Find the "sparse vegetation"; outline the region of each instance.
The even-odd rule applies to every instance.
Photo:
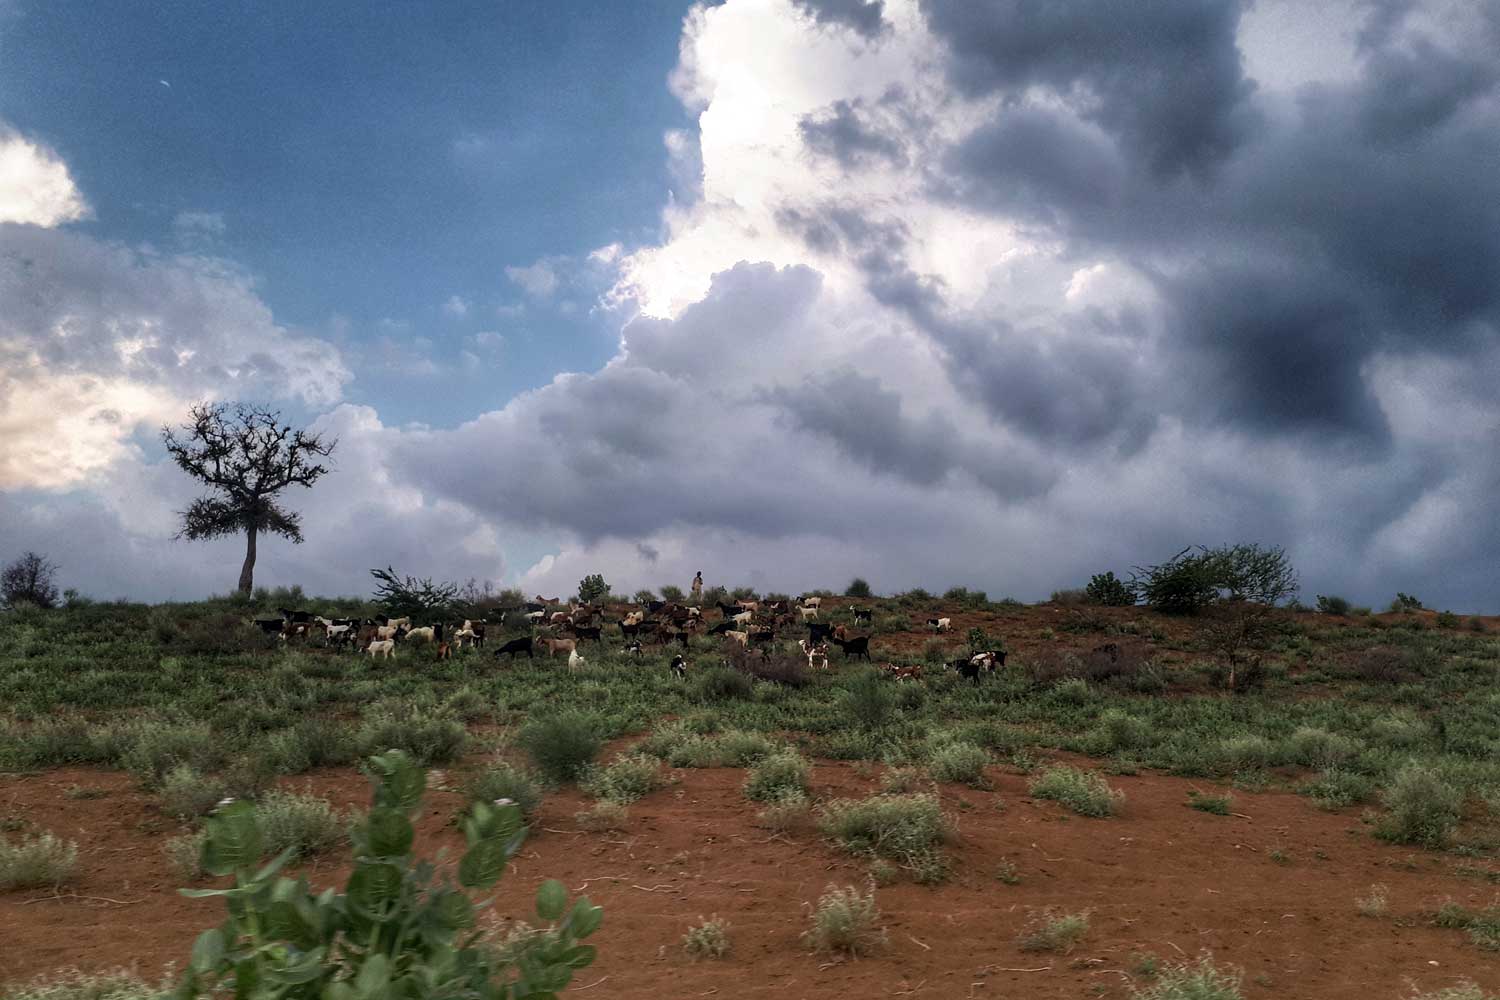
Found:
[[[1029,784],[1031,793],[1035,797],[1057,801],[1080,815],[1097,818],[1111,815],[1124,798],[1123,793],[1111,788],[1105,779],[1099,774],[1065,766],[1049,767]]]
[[[1243,974],[1238,970],[1224,970],[1216,966],[1210,955],[1202,955],[1196,962],[1171,965],[1161,971],[1153,983],[1143,989],[1132,989],[1132,1000],[1243,1000],[1241,989]]]
[[[815,951],[842,952],[857,956],[871,953],[886,944],[887,934],[879,925],[879,912],[875,898],[875,887],[870,885],[867,892],[861,893],[854,885],[841,888],[830,884],[812,912],[812,927],[802,937]]]
[[[784,800],[788,795],[794,793],[806,796],[809,788],[810,767],[807,761],[793,749],[785,748],[762,759],[752,766],[744,786],[744,794],[751,800],[765,802],[776,802]]]
[[[942,881],[947,875],[947,862],[939,848],[949,834],[951,823],[943,813],[936,795],[918,793],[902,795],[880,795],[860,800],[844,799],[832,801],[822,808],[818,820],[820,830],[851,853],[882,857],[897,863],[910,872],[917,881],[930,884]]]
[[[663,784],[659,761],[643,752],[619,756],[608,765],[591,767],[579,781],[580,788],[588,794],[607,801],[626,805],[643,797]]]
[[[1355,901],[1357,910],[1362,916],[1376,918],[1385,916],[1388,910],[1388,888],[1382,884],[1373,884],[1365,894],[1357,897]]]
[[[1089,926],[1088,912],[1068,914],[1049,909],[1034,915],[1018,939],[1018,945],[1022,951],[1069,953],[1086,934]]]
[[[1430,847],[1443,847],[1459,820],[1463,797],[1460,791],[1447,783],[1431,768],[1413,763],[1402,768],[1381,798],[1389,811],[1377,827],[1377,834],[1387,840]]]
[[[683,947],[686,954],[692,959],[715,959],[724,957],[730,951],[729,923],[715,915],[711,918],[699,917],[699,922],[689,928],[683,939]]]
[[[0,834],[0,891],[61,886],[71,881],[76,874],[78,857],[77,845],[44,831],[35,835],[27,835],[13,841]]]

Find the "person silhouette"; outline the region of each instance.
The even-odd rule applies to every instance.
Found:
[[[703,581],[701,571],[697,571],[690,588],[693,602],[697,604],[701,602],[703,587]]]

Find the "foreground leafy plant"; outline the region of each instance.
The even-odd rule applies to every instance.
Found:
[[[569,908],[565,886],[549,880],[537,891],[537,914],[543,921],[560,922],[537,944],[509,957],[486,947],[476,926],[477,906],[465,890],[493,888],[526,835],[520,808],[505,800],[475,804],[461,823],[467,848],[457,867],[457,886],[438,879],[435,865],[412,854],[414,831],[410,817],[418,810],[426,783],[425,773],[400,750],[369,758],[368,771],[374,785],[373,808],[353,831],[354,867],[342,895],[330,888],[315,896],[305,878],[277,877],[296,849],[291,846],[258,870],[265,839],[255,808],[247,803],[227,803],[208,819],[201,863],[210,874],[235,876],[233,889],[179,890],[188,897],[224,896],[230,916],[223,925],[201,933],[193,946],[189,968],[172,996],[180,1000],[232,990],[237,997],[259,1000],[387,1000],[405,997],[460,997],[493,1000],[551,996],[569,983],[575,970],[592,964],[594,948],[577,943],[599,928],[603,911],[582,897]]]

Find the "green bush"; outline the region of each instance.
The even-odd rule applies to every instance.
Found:
[[[810,765],[792,748],[785,748],[765,757],[752,766],[744,786],[744,793],[750,800],[768,802],[780,800],[789,793],[796,792],[805,796],[809,789]]]
[[[390,750],[401,750],[422,765],[445,764],[457,759],[462,753],[467,742],[467,731],[463,723],[445,714],[426,708],[400,709],[385,707],[374,711],[363,720],[356,737],[356,743],[365,754],[376,754]]]
[[[1217,968],[1209,955],[1202,955],[1197,962],[1174,965],[1160,972],[1154,983],[1144,988],[1132,988],[1131,1000],[1244,1000],[1241,990],[1242,974],[1237,970],[1228,971]]]
[[[577,943],[599,927],[603,913],[583,897],[569,909],[566,887],[555,881],[544,882],[537,893],[536,910],[542,921],[557,921],[545,935],[506,955],[476,941],[477,913],[468,891],[493,889],[525,837],[520,809],[475,803],[461,825],[467,847],[455,870],[457,884],[435,878],[432,864],[413,855],[413,816],[420,808],[426,777],[407,755],[395,750],[368,762],[375,785],[372,808],[353,833],[353,869],[342,895],[331,889],[316,896],[304,877],[295,881],[278,875],[290,852],[261,868],[266,839],[255,808],[241,801],[218,811],[207,821],[203,866],[215,876],[234,876],[234,888],[183,890],[185,896],[226,896],[228,920],[198,936],[175,996],[180,1000],[219,995],[275,995],[294,1000],[429,996],[507,998],[558,993],[568,986],[574,971],[593,962],[593,949]]]
[[[754,695],[754,682],[748,675],[735,670],[723,667],[713,667],[699,675],[694,684],[695,696],[701,701],[708,703],[751,700]]]
[[[1347,616],[1351,609],[1350,601],[1338,596],[1328,596],[1319,594],[1316,598],[1316,609],[1319,613],[1342,616]]]
[[[168,814],[182,820],[188,820],[206,815],[214,809],[226,793],[225,785],[220,778],[202,775],[190,765],[181,764],[169,771],[162,780],[159,792],[163,810]]]
[[[1085,740],[1090,753],[1097,755],[1112,754],[1144,748],[1154,742],[1154,734],[1148,723],[1119,709],[1107,709],[1100,716],[1095,728]]]
[[[617,756],[609,765],[594,766],[585,771],[579,782],[580,789],[594,797],[625,805],[640,799],[663,784],[659,761],[643,752]]]
[[[873,671],[865,670],[850,682],[843,701],[845,716],[865,729],[879,729],[890,723],[895,711],[895,696],[890,683]]]
[[[508,800],[518,806],[527,819],[534,817],[544,798],[540,780],[528,770],[507,762],[500,762],[489,767],[471,777],[463,789],[468,802],[480,801],[494,803],[500,800]]]
[[[1052,766],[1031,781],[1030,790],[1034,797],[1057,801],[1078,814],[1090,817],[1105,817],[1111,815],[1124,796],[1122,792],[1112,789],[1101,775],[1065,766]]]
[[[1389,605],[1388,610],[1393,613],[1408,613],[1423,610],[1424,606],[1420,599],[1412,595],[1399,592]]]
[[[208,872],[202,866],[201,858],[205,835],[201,830],[169,838],[162,846],[162,850],[174,875],[184,881],[193,881],[207,876]]]
[[[1375,788],[1372,780],[1358,773],[1338,768],[1331,768],[1326,770],[1317,778],[1303,784],[1299,789],[1301,793],[1310,796],[1320,808],[1329,810],[1348,807],[1365,802],[1374,794]]]
[[[1220,742],[1218,749],[1218,755],[1228,769],[1234,771],[1269,768],[1278,763],[1280,756],[1277,746],[1264,737],[1256,735],[1248,735],[1226,739]]]
[[[715,959],[724,957],[730,951],[729,924],[715,915],[711,920],[700,916],[699,923],[690,927],[683,939],[684,952],[691,958],[696,959],[711,958]]]
[[[600,574],[590,574],[581,580],[578,587],[578,598],[581,603],[588,604],[600,603],[609,600],[611,589]]]
[[[551,781],[562,782],[574,780],[595,760],[603,744],[599,720],[592,715],[569,711],[531,721],[520,732],[518,742],[541,773]]]
[[[359,750],[354,735],[349,728],[327,720],[306,718],[289,728],[272,734],[268,741],[268,754],[276,771],[283,774],[299,774],[316,768],[348,765],[358,758]]]
[[[1226,816],[1231,813],[1232,798],[1228,794],[1216,796],[1206,795],[1193,791],[1189,791],[1189,805],[1193,809],[1215,815]]]
[[[783,789],[757,815],[757,824],[778,833],[785,833],[803,824],[809,815],[810,807],[808,797],[801,790]]]
[[[1103,606],[1133,606],[1136,602],[1136,593],[1131,586],[1116,578],[1112,570],[1102,574],[1094,574],[1084,592],[1088,603]]]
[[[313,795],[274,790],[265,794],[256,804],[256,815],[262,830],[266,852],[274,855],[288,850],[293,858],[304,858],[326,852],[347,842],[350,817],[339,815],[328,801]]]
[[[68,883],[75,878],[77,867],[77,845],[48,833],[42,833],[13,842],[0,835],[0,890],[54,887]]]
[[[1049,908],[1040,914],[1034,915],[1018,939],[1020,950],[1027,952],[1052,952],[1068,954],[1086,934],[1089,927],[1088,912],[1065,914]]]
[[[842,799],[828,803],[820,812],[818,822],[820,831],[838,842],[847,852],[893,859],[912,872],[920,882],[940,882],[946,873],[946,862],[938,848],[951,832],[951,823],[943,813],[936,795],[917,793],[901,795],[879,795],[860,800]]]
[[[931,748],[928,754],[928,772],[934,781],[960,783],[976,788],[988,787],[984,771],[985,766],[991,762],[986,750],[974,744],[960,741],[948,742],[944,741]]]
[[[855,577],[846,588],[844,596],[851,598],[867,599],[872,597],[872,591],[869,583],[862,578]]]
[[[852,885],[842,889],[829,884],[812,914],[812,926],[802,937],[814,950],[846,953],[857,956],[867,954],[883,946],[887,940],[886,932],[879,925],[879,914],[873,885],[863,894]]]
[[[761,733],[733,730],[724,733],[713,741],[719,762],[724,766],[744,767],[769,756],[775,751],[776,747],[772,741]]]
[[[187,764],[202,772],[216,770],[224,762],[226,755],[223,740],[214,734],[210,726],[200,722],[189,723],[160,720],[146,720],[130,725],[124,734],[125,746],[121,758],[121,765],[147,788],[156,788],[168,772],[178,765]]]
[[[1391,842],[1413,844],[1434,848],[1443,847],[1459,820],[1463,797],[1460,791],[1442,780],[1438,773],[1425,765],[1410,763],[1400,770],[1381,797],[1389,812],[1377,826],[1377,835]]]
[[[1356,740],[1314,727],[1303,726],[1294,731],[1288,742],[1288,750],[1292,761],[1303,766],[1320,769],[1334,768],[1351,760],[1359,754],[1360,746]]]

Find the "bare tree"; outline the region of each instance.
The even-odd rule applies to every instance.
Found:
[[[12,607],[22,603],[32,603],[44,608],[51,608],[57,603],[58,591],[53,581],[57,567],[40,554],[29,551],[0,571],[0,596],[6,605]]]
[[[252,591],[257,535],[265,531],[302,543],[300,515],[282,507],[277,498],[280,492],[293,485],[309,487],[330,470],[315,459],[329,457],[338,443],[280,423],[280,413],[257,405],[204,402],[193,406],[181,439],[170,427],[162,427],[162,439],[170,455],[185,472],[210,487],[211,493],[194,501],[187,510],[179,512],[184,524],[177,537],[196,541],[244,532],[247,539],[246,553],[237,588],[246,595]]]

